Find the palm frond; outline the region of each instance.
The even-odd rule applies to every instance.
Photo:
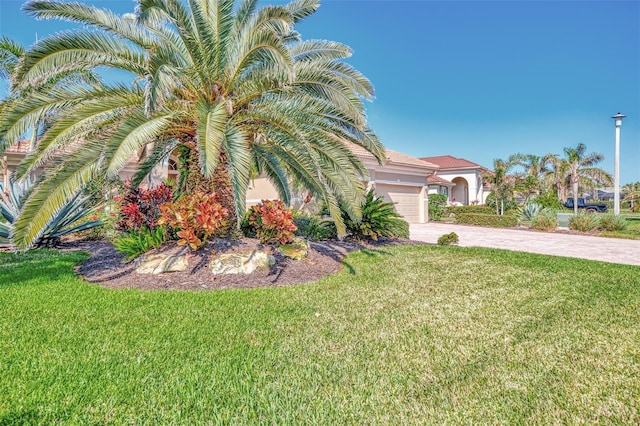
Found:
[[[204,176],[210,177],[218,163],[226,128],[228,117],[227,106],[221,102],[211,105],[201,100],[197,106],[198,119],[197,124],[197,140],[202,172]]]
[[[29,1],[23,6],[23,10],[29,14],[39,19],[61,19],[104,30],[110,33],[115,34],[126,39],[143,46],[151,46],[154,40],[147,32],[130,19],[117,15],[106,9],[102,9],[77,2],[68,2],[45,0],[40,0],[36,1]]]
[[[243,132],[232,126],[227,126],[224,143],[225,152],[228,158],[227,170],[228,169],[235,201],[237,214],[236,217],[239,222],[242,218],[242,214],[246,209],[246,192],[248,187],[252,163],[252,159],[247,137]]]
[[[152,152],[147,157],[139,166],[137,171],[132,180],[132,185],[135,187],[139,186],[143,179],[150,175],[153,169],[167,159],[170,154],[175,150],[179,143],[178,139],[169,139],[155,143]]]
[[[20,83],[19,88],[41,85],[62,72],[86,70],[90,70],[100,66],[116,68],[130,72],[136,75],[144,75],[145,54],[142,50],[134,47],[129,43],[107,33],[98,33],[87,31],[77,31],[60,33],[40,41],[26,54],[16,70],[16,78]]]

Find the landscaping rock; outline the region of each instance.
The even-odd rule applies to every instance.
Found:
[[[170,272],[181,272],[186,270],[188,266],[187,253],[187,247],[178,247],[174,249],[164,252],[145,255],[138,258],[135,263],[137,273],[142,274],[160,274]]]
[[[213,275],[240,274],[249,274],[258,269],[267,269],[275,264],[275,257],[262,251],[254,250],[248,253],[244,253],[234,254],[236,253],[223,254],[211,261],[209,266]]]
[[[291,243],[287,244],[281,244],[277,246],[279,250],[283,256],[296,260],[301,260],[307,258],[308,254],[309,246],[308,242],[304,239],[299,237],[295,237]]]

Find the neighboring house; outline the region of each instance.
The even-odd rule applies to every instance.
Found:
[[[23,140],[14,144],[7,149],[2,156],[0,164],[0,184],[3,189],[8,188],[9,182],[9,177],[11,173],[16,170],[17,167],[27,154],[29,150],[29,140]]]
[[[29,140],[21,140],[10,146],[4,153],[0,162],[0,188],[8,188],[10,175],[14,172],[21,161],[26,157],[29,152]],[[172,155],[168,160],[153,169],[151,175],[143,184],[143,186],[152,186],[167,179],[168,177],[177,178],[178,174],[176,164],[176,160]],[[139,163],[146,155],[146,148],[142,148],[137,154],[133,155],[129,161],[124,167],[119,174],[120,178],[124,180],[131,179],[135,174]]]
[[[428,217],[427,194],[427,178],[434,174],[438,167],[434,164],[394,151],[386,149],[387,159],[385,163],[380,165],[371,153],[355,145],[350,145],[351,149],[367,169],[368,175],[363,181],[367,188],[372,188],[387,201],[394,203],[397,211],[404,219],[411,223],[425,223]],[[276,198],[278,194],[266,178],[256,178],[252,183],[247,194],[247,205],[257,204],[262,199]]]
[[[444,156],[426,157],[420,159],[439,166],[436,176],[430,177],[428,193],[447,194],[449,203],[459,203],[463,205],[478,204],[484,204],[489,193],[484,189],[482,174],[488,170],[488,169],[478,164],[462,158],[454,157],[450,155],[442,155]]]

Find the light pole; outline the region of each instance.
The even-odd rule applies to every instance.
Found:
[[[614,169],[614,215],[619,217],[620,211],[620,197],[619,164],[620,142],[620,128],[622,124],[622,119],[627,117],[619,112],[617,114],[611,117],[615,120],[615,146]]]

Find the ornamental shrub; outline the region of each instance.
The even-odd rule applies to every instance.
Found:
[[[248,228],[253,231],[262,244],[273,244],[277,243],[284,244],[290,243],[293,239],[295,235],[294,233],[297,229],[291,211],[287,209],[283,202],[279,200],[263,200],[260,204],[250,207],[248,214]]]
[[[457,223],[483,226],[500,227],[513,227],[517,225],[517,218],[512,215],[505,215],[501,216],[493,214],[462,213],[456,216]]]
[[[624,230],[627,226],[627,220],[619,216],[615,216],[614,214],[604,214],[598,216],[599,220],[599,228],[606,231],[615,231]]]
[[[597,215],[590,213],[581,212],[576,215],[573,215],[569,220],[569,229],[578,231],[583,232],[589,232],[597,229],[599,225],[599,221]]]
[[[151,189],[132,188],[129,184],[124,195],[115,199],[119,204],[119,217],[116,226],[119,231],[129,232],[130,231],[140,231],[144,228],[149,229],[154,229],[158,224],[158,220],[161,213],[161,208],[164,204],[173,201],[172,189],[164,183],[155,188]]]
[[[294,234],[313,241],[334,239],[337,238],[337,230],[333,221],[329,219],[324,219],[318,216],[297,213],[292,216],[297,229]]]
[[[385,202],[383,197],[376,195],[375,190],[369,190],[365,195],[365,199],[361,207],[362,214],[360,220],[355,221],[347,214],[343,212],[343,219],[346,227],[347,233],[356,239],[360,239],[369,238],[376,241],[379,237],[395,238],[394,237],[408,238],[409,230],[409,226],[395,210],[394,204],[390,202]]]
[[[429,211],[428,215],[430,220],[440,220],[445,212],[445,208],[447,203],[447,195],[443,194],[428,194],[428,211]]]
[[[455,206],[445,206],[445,215],[452,215],[450,214],[456,215],[462,213],[468,213],[491,214],[495,214],[495,208],[492,208],[486,205],[471,205]]]
[[[122,234],[114,239],[112,243],[117,251],[123,254],[130,260],[153,249],[160,247],[166,240],[167,234],[167,229],[163,226],[158,226],[153,229],[142,228],[140,231],[132,231]]]
[[[538,213],[532,220],[531,227],[536,230],[545,231],[550,231],[555,230],[558,226],[558,222],[557,215],[550,211]]]
[[[459,242],[459,238],[457,234],[454,232],[452,232],[448,234],[443,234],[437,241],[438,246],[439,245],[454,245],[458,243]]]
[[[167,225],[174,230],[179,238],[178,245],[189,245],[192,249],[196,250],[204,245],[207,239],[226,227],[229,214],[228,210],[219,203],[215,193],[205,193],[197,191],[191,194],[182,197],[175,202],[167,203],[161,206],[161,214],[158,221],[158,225]]]
[[[552,210],[561,210],[564,208],[556,193],[551,191],[549,191],[542,194],[534,196],[529,202],[534,202],[544,209],[545,208]]]

